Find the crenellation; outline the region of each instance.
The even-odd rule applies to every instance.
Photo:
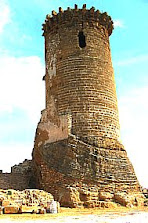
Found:
[[[86,4],[83,4],[83,5],[82,9],[86,9]]]
[[[76,10],[78,10],[78,5],[76,3],[74,6],[75,11]]]
[[[60,6],[59,9],[59,13],[63,13],[63,10]]]
[[[106,13],[101,14],[99,10],[95,11],[95,8],[93,7],[89,10],[86,9],[86,5],[84,4],[82,8],[83,9],[78,9],[78,7],[76,4],[74,9],[70,9],[68,6],[67,10],[63,11],[61,7],[59,9],[59,13],[55,12],[53,9],[52,14],[53,17],[50,17],[46,16],[45,24],[43,24],[43,28],[44,32],[43,35],[45,35],[49,30],[53,30],[55,28],[59,28],[65,24],[67,23],[67,26],[70,25],[70,26],[75,23],[76,24],[78,25],[79,23],[79,27],[83,28],[89,24],[93,27],[99,27],[100,25],[100,24],[105,27],[108,31],[108,34],[111,35],[113,28],[113,23],[110,16],[106,15],[108,14]],[[70,22],[71,20],[72,22],[72,23]]]
[[[70,11],[72,9],[69,7],[67,7],[67,11]]]

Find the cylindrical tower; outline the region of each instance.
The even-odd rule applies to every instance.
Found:
[[[119,141],[119,124],[117,102],[114,75],[111,59],[109,40],[113,27],[113,23],[110,17],[105,13],[101,13],[97,10],[96,12],[93,7],[87,11],[84,4],[83,9],[77,9],[77,6],[72,10],[68,8],[64,13],[60,8],[58,15],[53,11],[53,17],[48,16],[44,28],[45,45],[46,49],[46,74],[45,78],[46,82],[46,105],[49,109],[52,105],[51,100],[55,102],[56,110],[59,115],[67,112],[71,114],[72,118],[72,124],[71,133],[88,143],[95,145],[100,145],[103,140],[109,138]]]
[[[33,153],[33,164],[37,187],[51,192],[62,205],[72,207],[77,207],[81,205],[88,207],[100,207],[102,202],[113,201],[121,203],[124,205],[139,203],[142,199],[138,182],[132,165],[128,158],[125,150],[119,139],[120,134],[116,90],[110,50],[109,39],[113,29],[113,23],[110,16],[105,13],[101,13],[93,8],[87,10],[85,5],[79,10],[76,4],[74,9],[67,8],[64,12],[60,7],[57,14],[54,10],[51,16],[47,15],[43,29],[43,34],[45,38],[45,50],[46,72],[44,78],[46,85],[46,108],[42,112],[42,116],[37,128]],[[130,203],[127,201],[131,193]]]

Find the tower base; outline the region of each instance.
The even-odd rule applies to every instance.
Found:
[[[144,198],[140,190],[140,186],[135,175],[133,167],[127,156],[127,154],[122,145],[118,143],[112,143],[112,147],[104,148],[100,148],[88,144],[78,139],[73,135],[69,135],[67,139],[60,140],[57,142],[43,144],[43,139],[46,135],[45,132],[38,129],[36,134],[35,147],[33,151],[33,162],[37,188],[43,189],[53,194],[55,199],[63,206],[70,207],[78,207],[82,206],[87,207],[110,207],[111,202],[115,202],[125,206],[139,205],[143,205]]]

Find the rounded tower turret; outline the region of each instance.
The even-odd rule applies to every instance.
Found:
[[[43,35],[45,38],[45,51],[46,73],[44,77],[46,85],[46,108],[42,112],[42,116],[37,128],[33,153],[33,161],[34,171],[36,178],[36,186],[53,194],[58,201],[64,206],[75,207],[81,206],[90,207],[100,207],[103,199],[110,201],[116,201],[125,205],[127,200],[126,193],[132,194],[131,201],[136,201],[141,202],[142,199],[138,182],[132,165],[123,146],[120,142],[120,132],[117,101],[113,67],[112,66],[109,39],[113,29],[113,22],[107,13],[101,13],[93,7],[88,10],[85,5],[79,10],[76,4],[74,9],[67,8],[64,12],[60,7],[58,13],[52,10],[52,16],[47,15],[43,29]],[[119,193],[124,191],[124,197]],[[101,192],[106,192],[103,196]]]
[[[47,15],[45,23],[43,26],[45,41],[46,74],[45,78],[46,84],[46,108],[50,109],[53,104],[51,104],[51,100],[54,102],[57,114],[69,113],[72,117],[71,133],[81,139],[91,144],[99,146],[106,138],[110,138],[119,141],[119,123],[117,101],[114,74],[111,59],[111,55],[109,41],[109,36],[111,35],[113,28],[113,23],[110,16],[105,13],[101,13],[93,7],[89,10],[86,9],[86,5],[83,5],[83,9],[78,9],[76,4],[74,9],[69,8],[64,12],[60,7],[58,15],[54,10],[51,17]]]

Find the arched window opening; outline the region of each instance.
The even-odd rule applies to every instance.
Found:
[[[86,39],[84,33],[82,31],[78,33],[80,34],[78,35],[79,39],[79,46],[82,48],[86,47]]]

